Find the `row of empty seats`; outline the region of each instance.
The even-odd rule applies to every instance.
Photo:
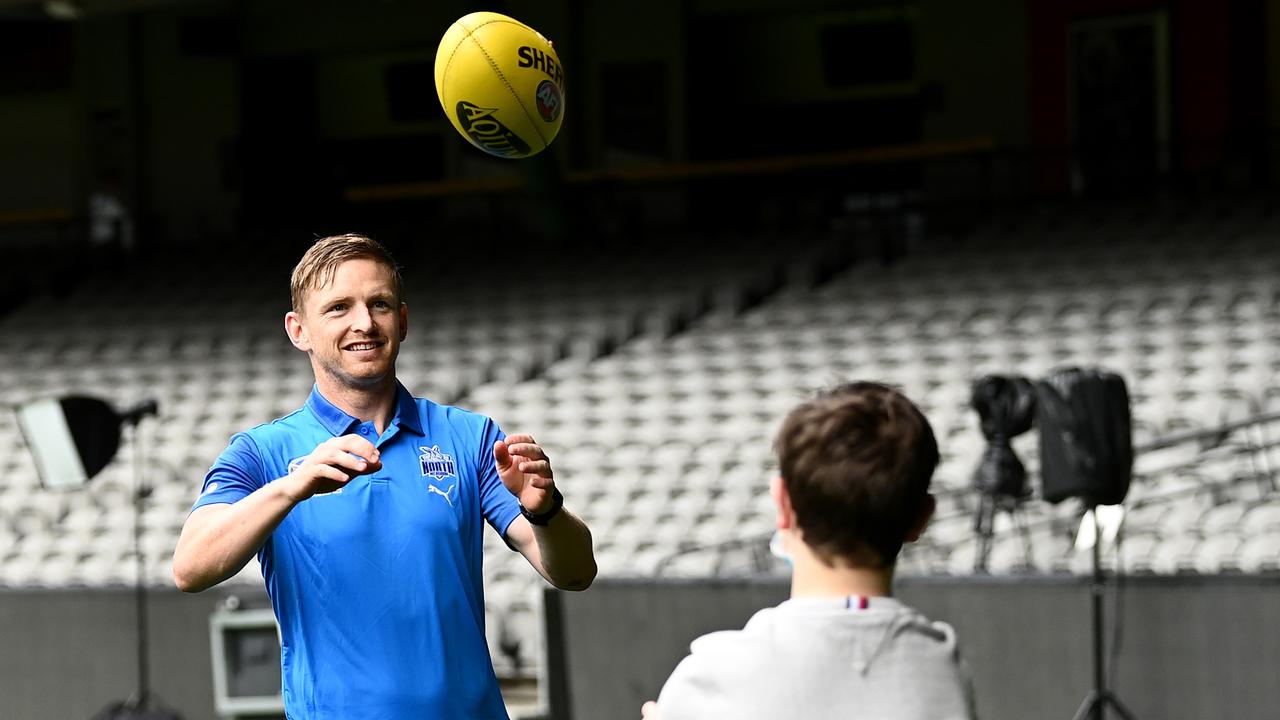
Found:
[[[250,273],[233,256],[196,261],[182,255],[152,259],[122,277],[91,278],[66,297],[39,299],[0,320],[0,391],[13,406],[38,398],[80,394],[102,397],[121,410],[147,399],[158,400],[160,417],[142,422],[138,438],[128,433],[115,461],[81,491],[54,491],[43,488],[11,411],[0,416],[0,586],[90,587],[133,584],[140,570],[134,546],[134,502],[136,482],[150,487],[139,523],[142,581],[155,586],[171,585],[169,563],[180,528],[206,470],[234,432],[291,412],[302,404],[313,383],[309,363],[284,338],[282,316],[288,308],[288,258],[271,256]],[[741,239],[749,253],[728,258],[675,239],[583,261],[516,259],[503,261],[476,247],[474,256],[443,271],[425,249],[407,258],[406,300],[410,308],[410,331],[397,364],[401,380],[416,392],[446,403],[483,382],[513,387],[567,357],[583,364],[638,335],[665,337],[709,309],[731,310],[770,290],[790,265],[820,262],[824,239],[782,246],[760,238]],[[254,562],[232,582],[262,583]],[[133,467],[137,448],[142,447],[142,465]],[[501,578],[502,568],[494,562],[492,576]]]
[[[1040,378],[1059,366],[1096,365],[1119,371],[1129,382],[1137,443],[1255,415],[1263,410],[1280,364],[1279,245],[1260,233],[1232,243],[1216,243],[1208,236],[1112,237],[1103,243],[1068,225],[1056,247],[1031,234],[1019,245],[977,235],[917,253],[894,265],[858,264],[816,288],[794,284],[745,314],[713,314],[674,338],[639,337],[604,359],[553,364],[543,376],[515,386],[492,382],[472,390],[464,402],[495,417],[509,430],[530,431],[549,448],[571,503],[595,529],[602,573],[644,575],[655,572],[705,574],[743,565],[724,562],[724,547],[758,556],[774,524],[766,484],[775,469],[771,441],[784,412],[820,387],[859,377],[900,384],[928,413],[942,444],[942,462],[934,482],[941,499],[938,519],[924,541],[904,556],[903,573],[973,573],[978,546],[973,527],[976,502],[969,478],[985,446],[968,399],[972,381],[990,372]],[[1132,516],[1126,566],[1141,572],[1273,570],[1280,558],[1269,554],[1280,534],[1261,520],[1234,545],[1200,523],[1161,529],[1159,516],[1178,517],[1168,509],[1229,500],[1246,474],[1244,452],[1222,453],[1218,458],[1176,458],[1177,467],[1140,464],[1132,496],[1149,508]],[[988,568],[992,572],[1088,572],[1090,555],[1072,547],[1081,509],[1076,501],[1054,506],[1033,500],[1019,511],[1032,530],[1031,554],[1008,516],[999,521]],[[520,560],[494,548],[491,601],[520,609],[540,582],[519,571]],[[1034,431],[1014,442],[1034,477],[1038,464]],[[1151,537],[1167,538],[1159,556],[1142,550]],[[1222,487],[1225,498],[1182,490],[1186,487]],[[1264,518],[1276,497],[1252,497]],[[1223,548],[1239,546],[1243,554],[1231,560]]]
[[[745,238],[741,252],[696,251],[683,242],[577,264],[566,258],[537,277],[515,272],[507,279],[467,266],[407,279],[411,326],[399,363],[401,377],[413,391],[490,414],[509,432],[530,432],[548,448],[570,506],[591,525],[603,574],[734,572],[723,547],[759,558],[774,521],[766,483],[775,471],[772,438],[785,412],[820,387],[857,377],[900,384],[928,413],[941,443],[942,463],[935,479],[940,512],[926,539],[903,556],[903,573],[972,573],[977,552],[970,475],[985,446],[968,398],[972,381],[990,372],[1038,378],[1064,365],[1099,365],[1121,372],[1130,383],[1137,443],[1277,409],[1280,365],[1280,227],[1268,214],[1249,211],[1222,222],[1197,219],[1022,218],[958,238],[939,239],[890,266],[864,260],[815,285],[813,269],[842,254],[829,240]],[[21,310],[0,321],[1,388],[12,401],[75,391],[107,397],[121,407],[154,396],[162,417],[144,425],[142,479],[154,488],[142,519],[144,562],[151,583],[167,583],[167,559],[204,470],[234,431],[288,413],[301,403],[312,382],[307,361],[284,340],[279,319],[287,304],[284,270],[249,279],[212,266],[207,283],[168,278],[156,285],[92,283],[61,303]],[[1256,455],[1236,437],[1217,449],[1182,446],[1140,457],[1121,560],[1126,568],[1146,572],[1274,571],[1275,497],[1259,482]],[[100,585],[132,582],[137,564],[132,549],[133,438],[113,464],[83,492],[55,494],[42,490],[10,416],[1,419],[0,585]],[[1086,572],[1088,556],[1071,547],[1080,508],[1030,501],[1015,518],[1000,514],[988,568],[993,572]],[[495,658],[528,668],[537,661],[536,575],[495,537],[485,539],[487,593]],[[1034,431],[1014,442],[1034,478],[1038,466]],[[251,566],[236,581],[260,583]]]

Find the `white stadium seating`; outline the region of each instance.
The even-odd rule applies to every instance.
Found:
[[[990,373],[1041,376],[1064,365],[1099,365],[1123,374],[1130,388],[1136,443],[1280,410],[1280,223],[1261,212],[1243,211],[1224,226],[1191,213],[1184,218],[1023,214],[965,237],[939,240],[889,266],[863,259],[818,284],[798,280],[841,250],[840,239],[745,239],[741,254],[654,252],[555,267],[545,276],[500,283],[480,271],[444,278],[447,294],[412,276],[406,278],[411,325],[400,363],[402,379],[414,391],[490,414],[509,432],[530,432],[548,448],[569,504],[593,529],[601,572],[609,575],[696,574],[778,570],[773,564],[735,561],[731,552],[756,552],[774,526],[766,485],[775,469],[771,442],[785,411],[818,388],[848,379],[876,379],[901,386],[931,417],[944,457],[935,479],[940,514],[922,542],[903,555],[902,573],[967,575],[975,566],[973,469],[985,446],[968,398],[971,381]],[[0,385],[9,403],[71,392],[102,396],[121,408],[150,397],[159,401],[161,417],[143,423],[144,481],[154,488],[143,523],[148,583],[167,584],[169,555],[204,472],[234,431],[285,414],[300,405],[312,382],[306,360],[285,341],[280,320],[288,301],[282,275],[241,278],[230,263],[205,269],[197,282],[167,270],[130,284],[89,283],[65,299],[35,302],[0,320]],[[1280,569],[1280,497],[1274,491],[1276,427],[1236,432],[1216,449],[1186,443],[1138,457],[1122,546],[1104,559],[1134,572],[1273,572]],[[42,490],[11,413],[0,415],[0,586],[105,586],[133,582],[132,509],[134,438],[128,436],[116,460],[82,492]],[[1079,503],[1052,506],[1033,498],[1017,511],[1030,541],[1002,514],[987,568],[994,573],[1088,572],[1087,556],[1072,548]],[[495,537],[486,538],[487,602],[509,636],[525,640],[518,653],[526,670],[538,661],[533,618],[540,579]],[[1038,465],[1034,432],[1014,442],[1033,478]],[[255,563],[232,582],[260,583]]]

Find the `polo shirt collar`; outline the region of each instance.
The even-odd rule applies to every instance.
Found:
[[[420,436],[424,436],[421,419],[417,404],[412,394],[397,380],[397,400],[398,406],[396,415],[393,419],[392,424],[400,427],[400,429],[410,431]]]
[[[314,385],[305,406],[327,431],[334,436],[346,435],[362,422],[333,404],[320,393],[318,385]],[[414,433],[420,436],[424,434],[416,403],[412,395],[401,383],[397,382],[397,411],[390,424]]]

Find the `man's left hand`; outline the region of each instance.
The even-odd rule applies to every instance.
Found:
[[[529,512],[536,514],[549,510],[553,501],[554,479],[549,459],[545,452],[529,434],[517,434],[495,442],[493,450],[498,474],[507,488]]]

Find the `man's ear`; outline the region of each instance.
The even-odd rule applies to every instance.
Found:
[[[299,312],[291,311],[285,314],[285,329],[291,343],[298,349],[305,352],[309,352],[311,348],[308,334]]]
[[[908,542],[915,542],[922,534],[936,511],[936,498],[931,494],[926,494],[924,502],[920,514],[917,518],[910,531],[905,539]]]
[[[408,318],[408,305],[402,301],[399,306],[400,325],[399,336],[399,341],[403,342],[407,336]]]
[[[771,479],[770,486],[770,492],[776,506],[776,528],[782,530],[787,530],[795,527],[795,514],[782,477],[776,476]]]

